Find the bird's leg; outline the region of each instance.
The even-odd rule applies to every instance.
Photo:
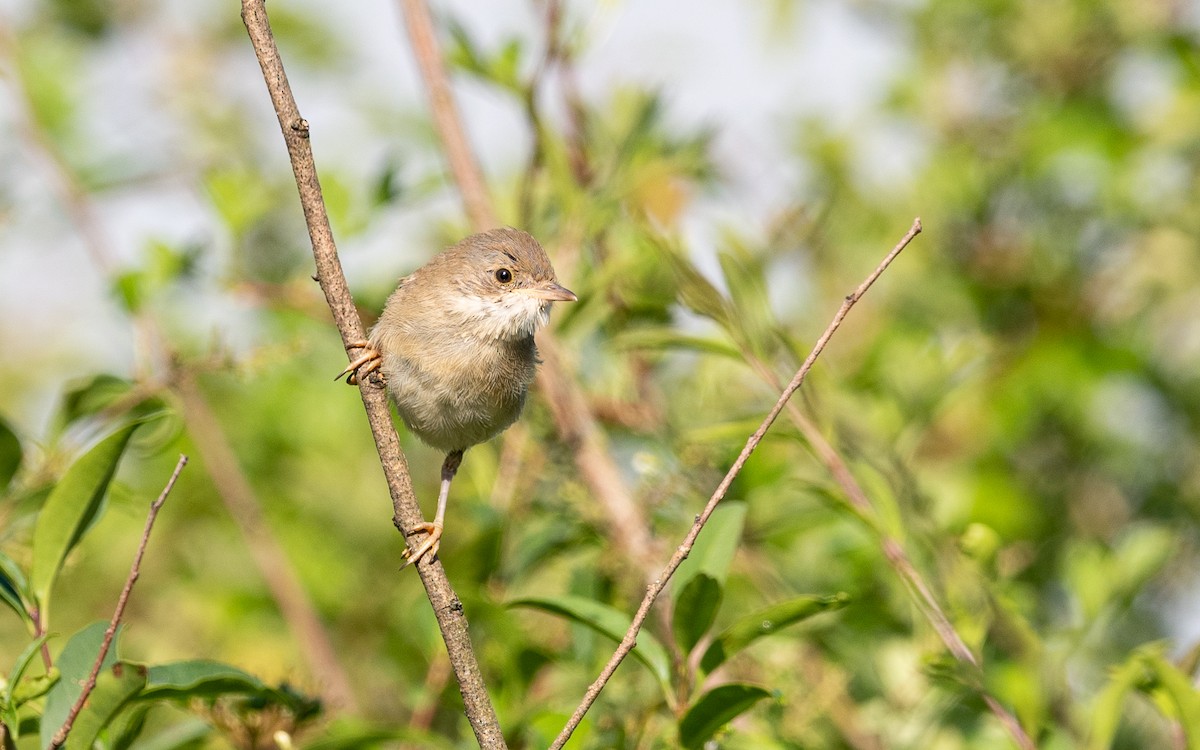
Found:
[[[363,354],[353,361],[340,373],[335,377],[335,381],[347,376],[347,385],[357,385],[360,377],[363,377],[379,369],[382,364],[382,358],[379,352],[366,340],[350,342],[346,347],[347,350],[360,349],[364,350]]]
[[[408,536],[424,531],[429,535],[416,550],[412,551],[406,548],[402,556],[405,558],[405,566],[415,563],[426,554],[436,556],[440,545],[440,541],[444,527],[444,520],[450,484],[462,462],[463,450],[455,450],[447,454],[442,467],[442,477],[434,522],[424,522],[407,532]]]

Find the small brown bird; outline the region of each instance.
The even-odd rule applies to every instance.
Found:
[[[381,371],[400,415],[410,431],[427,444],[446,452],[435,519],[408,531],[409,535],[424,531],[429,535],[415,552],[405,551],[406,564],[414,563],[426,554],[436,555],[442,534],[449,487],[467,448],[490,439],[511,425],[520,415],[538,362],[533,333],[547,323],[553,301],[576,301],[576,295],[559,284],[546,252],[529,233],[506,227],[472,235],[437,255],[427,264],[401,280],[366,341],[355,342],[347,348],[364,350],[338,377],[347,376],[350,384],[376,370]]]

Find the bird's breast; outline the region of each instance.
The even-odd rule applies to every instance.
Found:
[[[489,439],[513,423],[520,414],[536,367],[536,352],[532,336],[519,341],[483,340],[463,335],[461,331],[445,331],[433,336],[422,334],[401,337],[382,342],[383,368],[391,394],[403,419],[411,430],[430,445],[447,451],[466,448]]]

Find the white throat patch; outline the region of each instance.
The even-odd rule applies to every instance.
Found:
[[[514,290],[502,294],[497,298],[484,298],[473,295],[462,295],[454,298],[451,310],[452,317],[459,319],[464,325],[469,324],[485,339],[517,339],[529,336],[548,322],[550,303]]]

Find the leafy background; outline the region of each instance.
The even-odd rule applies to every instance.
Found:
[[[541,3],[435,5],[440,32],[503,218],[541,237],[579,303],[555,311],[555,330],[656,545],[646,557],[662,563],[776,394],[767,374],[786,379],[839,303],[919,214],[926,230],[854,313],[797,399],[869,493],[873,516],[856,514],[794,425],[782,420],[749,463],[646,636],[578,733],[577,747],[991,748],[1009,743],[967,670],[955,665],[883,553],[882,536],[899,539],[983,665],[982,683],[1044,748],[1200,746],[1195,690],[1200,332],[1197,171],[1200,154],[1200,13],[1193,3],[1162,0],[828,1],[752,5],[568,3],[554,26]],[[70,643],[93,644],[124,580],[148,504],[183,451],[194,457],[162,514],[120,638],[120,658],[151,667],[114,723],[96,734],[104,747],[271,747],[271,729],[287,728],[301,747],[470,746],[434,622],[414,574],[396,574],[401,547],[356,392],[330,380],[345,360],[317,288],[290,172],[255,64],[233,5],[31,0],[3,6],[0,165],[0,343],[0,536],[5,594],[22,610],[19,579],[73,545],[61,573],[41,567],[31,588],[54,600],[47,649],[67,676]],[[537,397],[518,428],[469,454],[455,486],[442,558],[460,595],[511,746],[545,747],[601,666],[653,568],[625,555]],[[269,9],[315,148],[339,245],[359,304],[371,317],[401,275],[468,231],[430,124],[395,7],[274,1]],[[0,705],[23,747],[39,747],[36,717],[54,712],[29,621],[0,611]],[[99,438],[140,419],[109,489],[63,538],[51,499]],[[356,705],[309,703],[331,687],[312,667],[316,647],[265,580],[291,574],[323,623]],[[214,457],[213,443],[228,442],[253,495],[249,516],[228,511],[230,467]],[[420,497],[432,499],[441,457],[402,434]]]

